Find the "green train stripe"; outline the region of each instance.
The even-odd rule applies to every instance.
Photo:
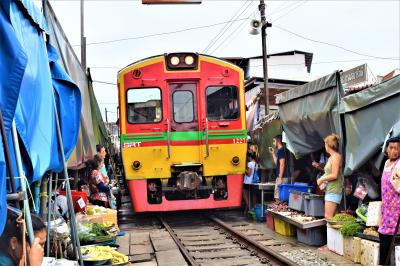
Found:
[[[144,142],[149,141],[154,141],[167,140],[167,132],[157,133],[154,132],[150,133],[139,133],[121,134],[121,143],[127,143],[140,141]],[[208,132],[208,139],[220,139],[247,138],[247,130],[223,130],[219,131],[217,130],[213,130]],[[186,132],[171,132],[170,139],[172,141],[177,141],[184,140],[188,141],[193,140],[201,140],[205,139],[205,135],[204,131],[190,131]]]

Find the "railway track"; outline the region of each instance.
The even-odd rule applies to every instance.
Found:
[[[277,251],[272,248],[261,244],[259,241],[270,241],[271,239],[265,236],[246,223],[241,222],[231,225],[214,216],[206,215],[202,217],[191,217],[184,220],[178,218],[172,218],[158,217],[162,225],[167,231],[179,248],[189,265],[216,265],[220,266],[229,265],[298,265],[298,264],[283,256]]]

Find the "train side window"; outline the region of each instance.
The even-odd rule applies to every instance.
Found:
[[[207,119],[211,121],[222,120],[234,120],[239,118],[238,91],[236,87],[232,86],[211,86],[206,88]]]
[[[129,89],[127,92],[127,114],[128,122],[133,124],[154,123],[160,122],[162,119],[162,115],[161,92],[159,88],[143,88],[139,89]]]
[[[173,94],[173,107],[174,121],[178,123],[186,123],[193,122],[194,118],[194,112],[193,93],[190,91],[179,90],[181,91],[175,91]]]

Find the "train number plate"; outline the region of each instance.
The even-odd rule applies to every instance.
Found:
[[[133,142],[129,143],[125,143],[123,144],[123,148],[132,148],[139,147],[141,146],[141,142]]]
[[[233,140],[233,144],[245,144],[246,143],[246,139],[244,138],[234,138]]]

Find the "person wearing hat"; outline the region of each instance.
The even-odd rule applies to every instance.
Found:
[[[380,265],[386,265],[387,258],[390,254],[390,247],[400,213],[400,194],[398,188],[396,190],[395,183],[390,180],[393,179],[400,179],[400,137],[389,138],[386,144],[386,151],[388,158],[385,163],[382,175],[381,182],[382,203],[381,208],[381,219],[378,232],[379,232],[380,244]],[[396,233],[399,234],[400,230]]]

